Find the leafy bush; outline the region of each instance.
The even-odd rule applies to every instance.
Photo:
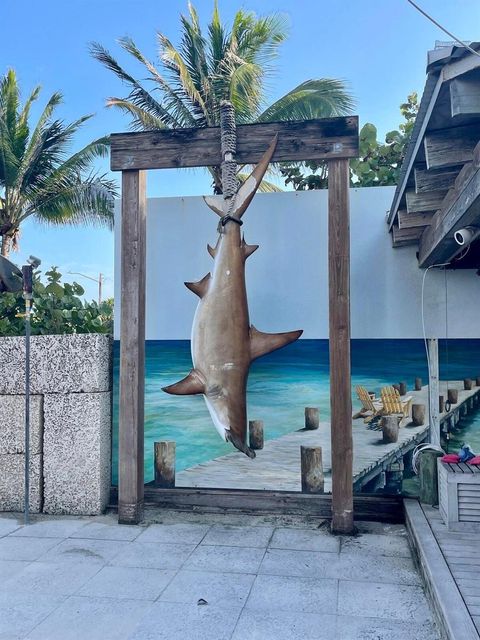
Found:
[[[86,302],[80,298],[84,293],[84,289],[76,282],[70,283],[61,283],[62,275],[55,266],[49,270],[45,273],[46,283],[41,283],[40,272],[35,272],[33,290],[33,306],[31,318],[31,330],[33,335],[87,333],[96,333],[109,334],[113,332],[113,300],[104,301],[99,305],[96,301]],[[25,331],[23,313],[26,306],[21,292],[17,293],[0,293],[0,336],[12,336],[23,335]]]

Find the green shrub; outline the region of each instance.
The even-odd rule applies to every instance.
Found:
[[[96,333],[109,334],[113,333],[113,300],[104,301],[99,305],[96,301],[86,302],[80,298],[84,293],[84,289],[76,282],[70,283],[61,283],[62,275],[55,266],[49,270],[45,273],[46,281],[42,283],[39,272],[35,272],[33,290],[33,306],[31,318],[31,330],[33,335],[87,333]],[[25,303],[21,292],[17,293],[0,293],[0,336],[12,336],[23,335],[25,330],[23,314],[25,309]]]

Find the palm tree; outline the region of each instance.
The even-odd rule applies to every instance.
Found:
[[[76,131],[92,116],[85,116],[69,124],[54,118],[54,111],[63,99],[59,93],[54,93],[48,101],[33,130],[30,126],[30,110],[40,93],[40,87],[36,87],[22,106],[20,102],[20,92],[15,72],[10,69],[0,81],[0,221],[1,255],[8,256],[11,249],[17,249],[21,224],[32,216],[41,222],[52,224],[75,224],[94,223],[113,227],[113,199],[116,193],[114,182],[92,172],[91,166],[94,158],[108,156],[108,138],[102,138],[92,142],[73,155],[69,155],[69,148]]]
[[[218,7],[215,1],[212,19],[207,29],[207,37],[202,33],[197,12],[191,3],[188,4],[189,16],[181,16],[181,38],[179,47],[175,47],[164,34],[157,32],[160,68],[156,66],[145,57],[130,37],[119,38],[119,45],[144,66],[148,74],[147,82],[153,83],[153,90],[147,90],[142,82],[130,75],[102,45],[94,42],[91,46],[92,55],[128,85],[130,92],[125,98],[113,97],[108,99],[107,105],[119,108],[131,116],[131,125],[134,130],[214,126],[219,124],[219,106],[222,100],[229,100],[235,108],[237,124],[282,120],[297,120],[344,115],[351,112],[354,103],[342,80],[324,78],[305,81],[268,107],[264,83],[271,75],[279,47],[286,37],[285,21],[276,14],[258,18],[254,13],[239,10],[235,15],[230,29],[221,23]],[[218,167],[211,167],[215,192],[221,192],[221,175]]]

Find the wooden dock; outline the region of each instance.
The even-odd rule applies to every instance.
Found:
[[[331,492],[331,463],[330,422],[321,422],[318,430],[312,431],[299,430],[273,440],[266,440],[264,449],[257,451],[257,458],[252,460],[240,453],[235,452],[195,466],[177,473],[176,487],[215,488],[296,492],[301,490],[300,469],[300,446],[322,446],[325,477],[325,492]],[[415,426],[403,420],[397,443],[383,444],[381,431],[368,429],[361,418],[353,421],[353,478],[355,491],[372,491],[386,484],[388,489],[391,482],[394,493],[394,482],[398,486],[398,480],[403,470],[403,461],[418,444],[429,439],[428,406],[428,387],[424,386],[420,391],[408,391],[406,395],[413,396],[413,404],[424,404],[426,408],[425,425]],[[461,417],[478,406],[480,398],[480,387],[474,386],[472,390],[464,390],[463,381],[440,382],[440,394],[447,397],[447,388],[458,390],[458,402],[447,412],[440,413],[440,421],[443,429],[456,424]]]

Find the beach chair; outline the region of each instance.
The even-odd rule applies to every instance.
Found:
[[[372,398],[365,387],[360,386],[356,386],[356,393],[362,405],[362,409],[352,417],[354,418],[359,417],[363,417],[365,423],[370,423],[373,419],[382,415],[383,411],[383,403],[379,400],[375,398]]]
[[[412,399],[413,400],[412,396],[406,396],[402,398],[399,393],[399,391],[391,386],[381,388],[381,398],[383,406],[383,415],[400,415],[404,418],[411,416]]]

